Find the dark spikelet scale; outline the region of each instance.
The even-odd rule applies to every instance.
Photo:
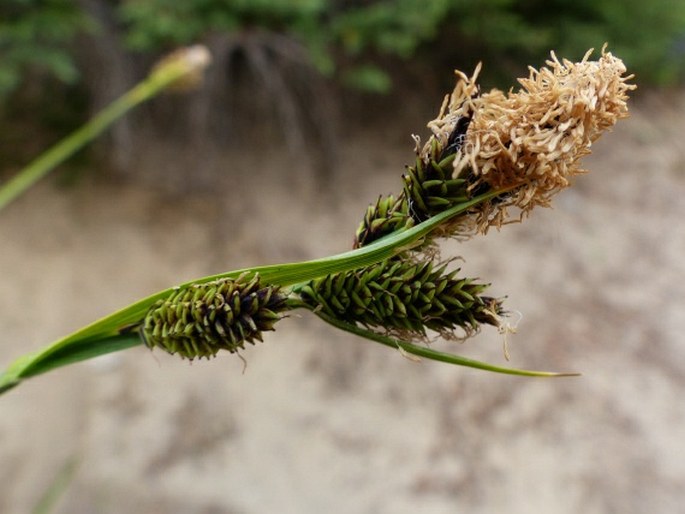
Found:
[[[444,146],[435,138],[431,139],[429,150],[417,155],[415,166],[407,168],[407,172],[403,177],[404,184],[403,195],[408,198],[409,206],[409,214],[417,224],[437,214],[469,199],[469,184],[466,178],[453,178],[453,164],[463,142],[468,126],[468,118],[462,118],[456,124],[454,129]]]
[[[380,196],[376,203],[369,206],[363,220],[358,229],[355,237],[354,248],[359,248],[401,229],[411,228],[414,224],[414,220],[409,216],[406,199],[403,194],[397,198],[391,195],[386,197]]]
[[[273,330],[274,325],[282,316],[282,312],[288,309],[285,296],[274,286],[262,286],[258,274],[251,277],[245,274],[235,279],[222,279],[200,284],[195,284],[176,290],[164,299],[157,301],[149,310],[140,329],[141,335],[146,345],[151,348],[158,347],[168,352],[189,359],[214,357],[221,349],[233,353],[244,347],[244,342],[262,341],[262,331]]]
[[[416,164],[408,167],[403,177],[403,192],[396,198],[392,196],[380,197],[377,202],[369,207],[356,233],[354,248],[360,248],[398,230],[408,228],[460,203],[469,200],[469,178],[453,178],[453,163],[463,143],[470,120],[466,117],[461,117],[444,145],[432,137],[428,152],[421,152],[417,149]]]
[[[447,335],[460,327],[467,335],[477,331],[481,324],[500,325],[501,304],[499,300],[481,295],[488,285],[476,283],[473,279],[456,278],[457,270],[446,272],[446,263],[435,267],[432,262],[415,263],[398,259],[392,259],[358,270],[330,275],[310,282],[296,290],[305,304],[313,310],[350,323],[402,334],[407,332],[424,337],[428,329]]]

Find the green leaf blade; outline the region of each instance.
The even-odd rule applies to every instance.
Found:
[[[143,343],[136,332],[124,333],[124,328],[134,326],[142,321],[150,307],[158,300],[166,297],[173,291],[174,287],[156,293],[133,303],[53,343],[40,351],[20,357],[0,376],[0,393],[11,389],[22,379],[43,373],[52,369],[134,346]],[[369,245],[333,256],[302,262],[270,265],[241,269],[204,277],[181,284],[175,287],[184,287],[197,283],[203,283],[223,278],[236,278],[243,273],[260,274],[263,282],[284,287],[288,287],[330,274],[347,271],[371,265],[403,252],[421,243],[428,234],[450,219],[502,193],[502,191],[493,191],[479,196],[445,211],[413,227],[390,234]]]
[[[580,376],[580,373],[572,372],[553,372],[528,370],[499,366],[461,356],[456,354],[442,352],[426,347],[407,342],[350,324],[319,312],[315,314],[328,323],[335,327],[389,347],[394,348],[415,356],[445,363],[503,374],[528,377],[565,377]]]

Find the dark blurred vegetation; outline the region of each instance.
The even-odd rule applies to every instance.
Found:
[[[672,86],[685,78],[685,2],[628,0],[196,0],[1,0],[0,11],[0,173],[61,136],[139,81],[160,55],[183,44],[202,43],[209,47],[215,59],[202,90],[189,97],[160,99],[116,125],[100,145],[101,166],[128,171],[145,166],[186,169],[197,164],[197,154],[212,156],[228,143],[242,146],[268,138],[283,142],[296,152],[327,153],[336,139],[333,119],[343,96],[357,106],[345,109],[346,115],[370,115],[395,103],[387,98],[436,93],[450,87],[452,67],[470,71],[478,60],[485,61],[485,85],[512,86],[511,77],[523,75],[527,64],[541,65],[551,49],[561,56],[578,60],[590,46],[598,49],[607,41],[611,51],[623,58],[641,85]],[[194,152],[173,153],[180,140]],[[430,98],[437,107],[440,96]],[[159,158],[143,159],[156,153]]]

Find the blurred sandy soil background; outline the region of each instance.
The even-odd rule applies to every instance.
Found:
[[[632,103],[633,116],[601,140],[585,165],[593,171],[559,196],[553,210],[537,210],[528,221],[462,244],[448,243],[443,253],[463,255],[463,272],[493,282],[492,294],[509,296],[505,305],[522,313],[517,334],[510,338],[512,365],[537,369],[582,371],[581,378],[549,380],[507,377],[430,362],[413,363],[396,352],[335,331],[307,314],[284,320],[265,342],[244,352],[247,368],[233,355],[191,365],[141,347],[34,378],[0,399],[0,513],[29,513],[66,461],[75,457],[80,464],[55,513],[205,514],[282,512],[379,513],[675,513],[685,503],[685,347],[682,334],[685,323],[685,201],[685,97],[681,92],[642,96]],[[216,192],[171,197],[146,187],[91,178],[63,191],[48,180],[0,214],[0,313],[2,365],[144,295],[194,277],[245,266],[319,257],[347,249],[364,209],[378,194],[399,191],[402,167],[412,159],[409,131],[403,144],[378,132],[347,137],[339,153],[340,165],[326,186],[284,152],[267,146],[225,163],[227,183]],[[504,364],[501,335],[490,329],[451,351]]]

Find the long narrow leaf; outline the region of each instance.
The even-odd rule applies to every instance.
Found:
[[[184,287],[191,284],[207,282],[222,278],[235,278],[245,272],[259,273],[264,283],[285,287],[310,280],[318,277],[371,265],[386,259],[420,243],[422,238],[444,222],[484,201],[491,199],[502,192],[492,192],[477,197],[435,216],[416,226],[401,232],[392,234],[371,245],[336,255],[303,262],[268,265],[231,271],[199,278],[180,284],[175,287]],[[76,340],[96,336],[114,335],[124,326],[139,322],[154,302],[169,295],[175,289],[172,287],[151,295],[93,323],[55,343],[54,346]]]
[[[118,351],[124,350],[141,344],[141,339],[137,333],[130,333],[98,338],[76,340],[61,346],[50,353],[42,352],[24,355],[12,363],[5,372],[0,375],[0,394],[18,385],[23,379],[44,373],[53,369]]]
[[[310,261],[254,267],[204,277],[179,285],[183,287],[195,283],[201,283],[223,278],[234,278],[243,273],[259,273],[265,283],[286,287],[333,273],[342,272],[371,265],[391,257],[421,243],[425,236],[449,219],[466,211],[480,203],[498,196],[503,191],[496,191],[481,195],[441,213],[409,229],[391,234],[370,245],[340,254]],[[175,288],[169,288],[134,303],[83,328],[55,342],[38,352],[20,357],[0,375],[0,393],[18,384],[21,379],[39,374],[54,368],[130,347],[142,342],[135,336],[118,334],[123,328],[140,322],[152,304],[170,294]]]
[[[562,377],[579,376],[579,373],[571,372],[554,372],[525,370],[494,365],[454,354],[437,351],[425,346],[420,346],[385,335],[377,333],[318,312],[315,314],[323,320],[337,328],[374,341],[389,347],[398,349],[409,354],[428,359],[451,364],[484,370],[497,373],[521,376],[538,377]]]
[[[198,63],[195,57],[199,51],[203,57],[206,50],[195,47],[193,59],[187,58],[181,53],[178,58],[170,58],[152,71],[149,76],[129,91],[106,107],[88,122],[39,156],[0,188],[0,210],[23,193],[38,181],[84,146],[93,140],[131,109],[155,96],[165,89],[177,83],[181,80],[197,72],[198,64],[204,68],[205,62]]]

